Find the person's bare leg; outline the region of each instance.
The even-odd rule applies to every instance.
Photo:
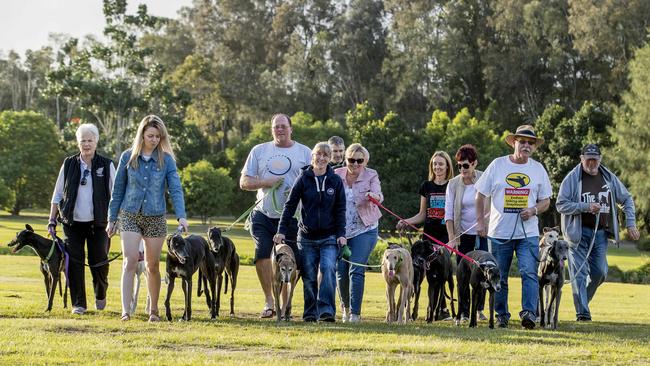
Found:
[[[144,253],[147,272],[147,284],[150,300],[150,314],[159,314],[158,309],[158,302],[161,284],[161,277],[159,269],[159,264],[162,247],[165,237],[159,237],[157,238],[144,238],[145,244],[145,249]]]
[[[265,300],[265,308],[274,308],[274,302],[272,290],[272,271],[271,260],[268,258],[264,259],[258,259],[255,264],[257,275],[264,294]]]
[[[133,294],[134,278],[138,262],[139,252],[139,245],[142,238],[140,233],[124,231],[120,233],[123,258],[123,264],[121,282],[121,292],[122,314],[130,314],[131,302]]]

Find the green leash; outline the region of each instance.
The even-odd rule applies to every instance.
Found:
[[[265,193],[264,196],[259,199],[251,206],[246,210],[232,223],[228,227],[224,229],[224,232],[231,230],[235,225],[243,219],[248,217],[258,204],[266,198],[270,194],[272,194],[274,210],[277,206],[275,195],[280,185],[280,181],[279,181],[273,185],[270,190]]]

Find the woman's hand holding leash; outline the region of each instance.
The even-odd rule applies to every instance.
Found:
[[[115,221],[110,221],[112,222],[109,222],[107,227],[106,228],[107,236],[108,234],[109,238],[116,234],[117,230],[117,225]]]
[[[179,220],[178,218],[179,228],[182,227],[185,232],[189,232],[189,226],[188,221],[184,218],[180,218]]]
[[[347,245],[347,239],[344,237],[341,237],[337,238],[337,244],[340,246],[338,247],[342,247],[346,245]]]
[[[637,240],[640,238],[640,234],[638,230],[635,226],[629,226],[631,227],[627,227],[628,234],[632,240]]]
[[[57,223],[56,219],[50,219],[48,224],[47,226],[47,230],[51,237],[54,238],[56,235],[56,229]]]

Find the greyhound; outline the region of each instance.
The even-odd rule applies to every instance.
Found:
[[[191,321],[191,297],[192,277],[194,273],[200,268],[203,275],[207,277],[211,289],[206,289],[206,301],[211,313],[211,319],[216,319],[216,305],[214,300],[216,296],[210,297],[210,292],[215,296],[216,275],[213,257],[206,240],[200,236],[194,235],[190,235],[184,239],[180,233],[175,233],[167,237],[168,253],[166,261],[166,270],[169,281],[167,295],[165,301],[166,317],[170,322],[172,319],[170,305],[170,300],[174,287],[175,278],[179,275],[182,279],[182,286],[185,298],[185,309],[182,320]]]
[[[64,258],[64,254],[61,250],[64,244],[61,238],[55,237],[54,240],[50,240],[35,233],[32,227],[28,224],[25,224],[26,229],[16,234],[16,237],[7,246],[14,247],[13,251],[14,253],[26,246],[32,247],[41,259],[40,270],[44,277],[44,281],[48,300],[48,304],[45,311],[51,311],[53,304],[53,300],[57,284],[61,295],[62,289],[61,272],[65,270]],[[63,295],[64,304],[64,308],[67,308],[67,301],[68,287],[66,282],[65,294]]]
[[[277,323],[283,319],[289,322],[291,318],[292,300],[293,295],[298,279],[298,270],[295,255],[291,247],[285,244],[276,244],[271,254],[272,272],[272,282],[277,318]],[[284,284],[289,285],[288,296],[284,314],[282,314],[280,303],[280,293]]]
[[[410,320],[410,299],[413,294],[413,265],[410,253],[404,248],[399,247],[387,249],[384,253],[381,266],[383,276],[386,282],[386,298],[388,305],[388,310],[386,316],[386,322],[391,323],[397,321],[398,324],[404,324]],[[395,301],[395,290],[399,284],[400,286],[399,299],[396,306]]]
[[[415,299],[411,319],[416,321],[418,314],[418,306],[421,287],[424,277],[426,277],[429,286],[428,291],[429,304],[427,310],[426,322],[430,323],[434,320],[440,320],[442,307],[446,295],[444,287],[446,282],[448,284],[451,296],[452,317],[455,317],[455,311],[453,301],[453,292],[454,284],[450,253],[441,246],[434,249],[432,243],[426,240],[418,240],[412,245],[411,250],[414,272],[414,279],[413,283],[414,287]]]
[[[540,326],[553,329],[557,329],[559,307],[564,281],[564,274],[565,262],[568,257],[568,243],[564,240],[559,239],[560,227],[551,228],[545,227],[543,230],[544,234],[540,242],[540,250],[541,260],[538,267],[539,291]],[[546,304],[544,301],[544,293],[546,293]]]
[[[217,277],[216,298],[216,308],[217,316],[219,316],[221,287],[223,282],[225,269],[225,284],[224,295],[228,290],[229,276],[231,285],[230,308],[230,316],[234,318],[234,294],[237,282],[237,278],[239,269],[240,259],[233,242],[230,238],[223,236],[220,228],[213,227],[208,230],[208,237],[210,248],[215,260],[215,268]],[[198,288],[200,292],[202,278],[200,275]]]
[[[471,262],[463,256],[457,268],[458,295],[459,303],[471,300],[470,311],[470,320],[469,327],[477,327],[477,310],[479,301],[485,298],[486,289],[490,293],[489,306],[489,328],[494,329],[494,292],[500,291],[500,272],[496,260],[493,255],[488,252],[480,250],[473,250],[464,255],[475,260],[478,264]],[[459,311],[456,318],[456,326],[460,324],[461,315]]]

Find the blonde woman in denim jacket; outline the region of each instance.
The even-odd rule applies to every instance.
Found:
[[[106,230],[110,237],[117,232],[117,220],[120,225],[123,256],[123,267],[121,283],[122,297],[122,321],[130,320],[129,310],[133,291],[133,279],[138,262],[140,241],[144,239],[144,249],[150,307],[149,321],[159,321],[158,302],[161,280],[159,268],[159,259],[166,234],[166,209],[165,190],[169,191],[179,224],[187,231],[188,227],[185,210],[183,193],[177,169],[174,155],[166,128],[162,120],[158,116],[148,115],[140,123],[132,147],[121,155],[109,207],[109,223]]]
[[[348,147],[345,152],[347,167],[337,168],[334,172],[342,178],[346,193],[346,234],[347,244],[351,252],[350,261],[365,264],[376,244],[378,236],[378,221],[381,216],[380,209],[367,198],[371,197],[382,202],[383,196],[379,179],[376,171],[366,167],[369,160],[369,152],[361,144],[355,143]],[[365,268],[360,266],[352,265],[340,259],[337,268],[337,279],[342,306],[342,322],[359,322],[363,297],[365,278]]]

